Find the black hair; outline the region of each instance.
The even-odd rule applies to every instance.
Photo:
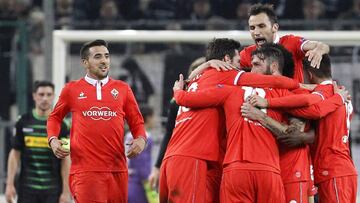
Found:
[[[249,10],[248,17],[260,14],[261,13],[265,13],[268,17],[272,24],[277,23],[278,23],[278,19],[273,6],[272,4],[264,4],[258,3],[253,5],[252,5]]]
[[[267,43],[262,46],[268,46],[279,49],[282,52],[284,60],[283,67],[279,67],[279,69],[283,76],[290,77],[288,78],[293,78],[294,74],[294,70],[295,66],[292,53],[290,52],[284,47],[280,44],[272,43]]]
[[[320,68],[316,68],[311,66],[311,61],[308,60],[308,56],[303,59],[303,68],[313,73],[316,77],[321,78],[330,78],[332,77],[331,68],[331,63],[330,56],[327,54],[323,54],[322,57],[322,59],[320,63]]]
[[[105,40],[97,39],[98,40],[94,40],[89,42],[84,43],[80,51],[80,55],[81,59],[87,59],[89,55],[89,50],[91,47],[98,46],[106,46],[104,47],[108,48],[108,45],[106,41]]]
[[[281,50],[277,48],[271,43],[269,44],[265,44],[252,52],[252,57],[255,55],[261,59],[261,60],[265,60],[269,62],[270,65],[273,62],[277,62],[278,64],[279,71],[282,75],[284,64],[284,56]]]
[[[208,45],[206,52],[206,61],[214,59],[223,60],[223,58],[227,55],[228,55],[232,58],[233,58],[235,54],[235,50],[239,50],[241,47],[241,43],[232,39],[224,38],[214,38]]]
[[[154,115],[154,109],[151,107],[147,105],[141,105],[140,107],[140,111],[143,117],[145,123],[146,123],[148,118]]]
[[[35,81],[33,85],[32,92],[35,93],[36,93],[39,88],[42,87],[51,87],[54,91],[54,84],[52,82],[48,81]]]

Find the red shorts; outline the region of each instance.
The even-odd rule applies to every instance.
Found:
[[[308,203],[309,197],[309,192],[308,194],[309,188],[308,190],[309,184],[309,182],[307,181],[304,181],[300,182],[296,182],[284,184],[285,191],[286,203],[292,202],[301,203]]]
[[[268,171],[257,171],[243,170],[235,169],[224,172],[221,184],[221,192],[220,196],[221,202],[226,203],[240,202],[245,203],[251,203],[255,202],[260,203],[284,203],[285,201],[284,189],[282,181],[280,174]]]
[[[74,199],[76,203],[87,203],[91,202],[104,203],[127,203],[128,201],[127,195],[128,195],[128,172],[83,172],[82,173],[72,174],[69,177],[69,182],[70,190]]]
[[[205,161],[205,160],[182,156],[173,156],[163,161],[161,166],[159,188],[160,203],[165,203],[169,202],[176,203],[192,203],[219,202],[219,191],[221,179],[221,171],[219,167],[212,162]]]
[[[357,176],[355,175],[353,176],[335,177],[329,180],[319,183],[318,185],[319,203],[327,203],[332,202],[337,203],[341,202],[352,203],[356,203],[357,187]]]

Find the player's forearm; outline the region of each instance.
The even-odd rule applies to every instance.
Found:
[[[296,89],[300,87],[299,83],[290,78],[289,78],[282,76],[274,76],[266,75],[251,73],[243,73],[237,83],[239,85],[251,86],[256,87],[270,87],[274,88],[291,89]]]
[[[305,107],[310,106],[319,102],[322,101],[322,97],[318,95],[312,94],[293,94],[295,95],[284,96],[286,97],[271,98],[267,99],[268,103],[268,107],[273,108],[294,108]]]
[[[321,54],[328,54],[330,51],[330,47],[326,44],[322,42],[317,42],[316,46],[317,47],[315,48],[319,50]]]
[[[11,185],[15,184],[14,183],[15,178],[17,170],[19,166],[20,158],[20,152],[16,150],[12,149],[9,154],[8,162],[7,173],[7,177],[6,184]]]
[[[61,160],[61,168],[62,184],[62,193],[70,193],[68,181],[69,179],[69,173],[70,169],[71,161],[69,156],[68,156]]]
[[[308,107],[300,108],[287,111],[294,116],[303,118],[316,120],[324,117],[330,113],[334,111],[339,107],[343,105],[344,101],[342,97],[338,94],[336,94],[331,97]]]
[[[263,114],[263,115],[259,117],[258,121],[266,128],[272,132],[276,137],[281,136],[284,134],[287,128],[287,125],[281,124],[283,123],[278,122],[265,114]]]

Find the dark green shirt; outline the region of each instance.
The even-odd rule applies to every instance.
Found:
[[[61,159],[56,158],[48,144],[47,138],[46,127],[47,117],[39,117],[33,109],[32,113],[29,113],[22,115],[16,124],[16,132],[12,140],[12,148],[21,151],[21,168],[19,182],[19,190],[26,190],[27,192],[42,193],[60,193],[62,189],[61,166]],[[59,138],[68,137],[69,133],[67,126],[63,121]]]

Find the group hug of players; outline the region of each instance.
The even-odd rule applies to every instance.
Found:
[[[297,203],[314,201],[313,196],[317,193],[319,202],[356,202],[357,182],[357,173],[349,151],[349,135],[352,107],[348,93],[344,87],[338,87],[332,80],[330,59],[327,48],[320,50],[314,47],[327,46],[319,42],[305,40],[301,37],[287,35],[280,38],[275,35],[274,43],[263,42],[241,49],[240,43],[231,39],[221,38],[215,39],[209,43],[206,54],[207,62],[199,66],[190,76],[190,81],[184,91],[184,80],[182,74],[173,86],[174,98],[180,106],[174,130],[167,148],[160,172],[159,188],[160,192],[160,202],[254,202],[279,203],[284,202]],[[302,85],[304,75],[308,77],[309,82],[316,85]],[[230,66],[236,69],[219,71],[214,68]],[[246,72],[239,67],[251,67],[251,72]]]

